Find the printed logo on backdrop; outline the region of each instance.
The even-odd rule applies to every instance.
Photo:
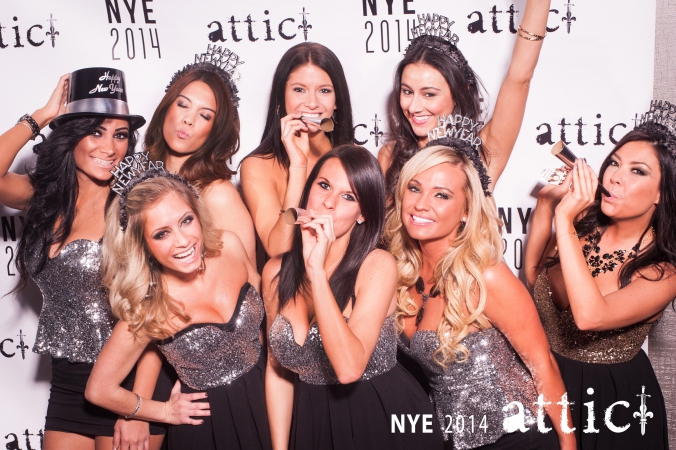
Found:
[[[37,450],[42,448],[44,436],[43,430],[41,429],[36,433],[30,433],[29,429],[25,429],[24,433],[9,433],[6,435],[4,437],[6,441],[5,448],[8,450]],[[18,436],[24,436],[25,447],[21,447],[21,443],[22,439]],[[39,438],[39,446],[32,446],[35,442],[36,438]],[[35,435],[32,442],[30,438]]]
[[[55,24],[56,20],[50,12],[49,18],[45,21],[49,23],[49,28],[39,23],[32,24],[26,28],[26,23],[21,21],[17,16],[12,16],[10,24],[12,24],[11,29],[15,33],[5,32],[8,26],[3,26],[3,22],[7,25],[7,21],[3,21],[4,18],[0,14],[0,50],[8,48],[26,48],[26,43],[29,47],[39,47],[45,44],[45,40],[51,41],[51,47],[55,48],[57,35],[61,34],[57,30]]]
[[[387,18],[379,22],[370,20],[366,20],[364,24],[365,36],[365,53],[387,53],[395,48],[400,54],[407,46],[409,41],[416,37],[415,30],[423,24],[429,23],[431,18],[426,14],[416,14],[414,7],[414,0],[402,0],[401,7],[401,14],[415,17],[398,19]],[[499,10],[497,4],[484,11],[475,10],[468,13],[454,10],[453,15],[457,17],[467,17],[458,23],[458,27],[466,26],[470,34],[482,34],[490,31],[494,34],[499,34],[506,30],[511,34],[518,34],[518,21],[515,17],[521,13],[516,9],[515,4],[511,4],[506,10]],[[363,16],[394,16],[396,8],[393,0],[362,0]],[[567,33],[570,34],[572,25],[577,19],[572,12],[573,3],[559,2],[561,10],[554,8],[550,9],[550,21],[557,23],[562,10],[567,9],[561,21],[565,22]],[[557,24],[556,26],[547,26],[547,33],[554,33],[561,27]],[[455,21],[450,21],[445,24],[448,32]],[[553,2],[554,7],[558,2]],[[491,25],[486,25],[489,20]]]
[[[372,137],[376,148],[384,143],[384,132],[380,128],[378,124],[384,120],[379,119],[376,113],[371,121],[374,122],[372,131],[368,132],[368,128],[366,124],[360,123],[354,126],[355,138],[354,142],[358,145],[366,145]],[[360,136],[364,136],[367,138],[361,141]]]
[[[5,244],[4,252],[6,264],[7,276],[16,276],[15,267],[15,246],[17,242],[17,238],[20,234],[21,230],[25,223],[25,216],[10,216],[0,216],[0,226],[2,230],[2,237]]]
[[[161,59],[161,52],[158,28],[149,26],[157,23],[154,17],[153,0],[109,0],[105,0],[105,6],[109,25],[127,23],[129,27],[114,27],[110,29],[110,36],[112,40],[111,56],[113,60],[127,59],[133,60],[142,55],[143,59],[154,59],[156,50],[158,59]],[[137,26],[145,23],[146,26]],[[139,18],[139,24],[135,21]]]
[[[302,39],[307,42],[309,33],[313,27],[309,22],[309,13],[304,6],[301,12],[298,13],[301,17],[297,20],[292,17],[288,17],[280,19],[281,16],[272,16],[269,10],[263,10],[263,20],[254,14],[248,14],[244,20],[237,20],[242,18],[231,15],[227,21],[215,20],[208,24],[207,28],[211,30],[208,34],[208,39],[212,42],[216,43],[230,41],[235,42],[239,42],[245,39],[244,26],[238,24],[246,24],[246,39],[250,42],[255,42],[261,39],[265,42],[268,41],[275,41],[277,37],[286,40]],[[224,29],[223,23],[230,24],[229,33]],[[275,31],[273,33],[273,24],[277,24]]]
[[[598,113],[595,117],[599,122],[590,125],[588,119],[581,115],[577,120],[564,118],[542,123],[535,128],[539,132],[535,138],[536,142],[542,146],[550,146],[559,140],[563,141],[566,145],[573,143],[581,146],[585,146],[589,144],[596,146],[605,146],[608,141],[614,146],[629,130],[627,124],[623,122],[619,122],[611,125],[604,124],[602,120],[602,114]],[[637,123],[639,116],[635,114],[634,122]]]

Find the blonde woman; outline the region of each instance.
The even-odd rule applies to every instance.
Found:
[[[120,319],[95,365],[85,395],[93,403],[129,417],[173,424],[168,433],[169,447],[179,449],[268,449],[270,442],[263,390],[264,355],[261,351],[260,331],[264,313],[263,301],[256,291],[261,280],[236,234],[215,229],[209,215],[191,187],[176,175],[163,171],[150,171],[131,181],[107,213],[102,266],[104,282],[109,289],[113,311]],[[155,402],[119,386],[148,344],[154,341],[176,370],[180,379],[167,402]]]
[[[489,180],[477,150],[461,140],[445,138],[414,156],[403,168],[395,194],[395,210],[388,219],[386,229],[398,267],[399,279],[396,319],[401,332],[400,348],[421,365],[430,383],[431,394],[446,440],[446,447],[455,449],[486,448],[552,449],[556,448],[575,449],[575,436],[564,432],[571,416],[558,405],[565,393],[565,388],[528,291],[502,261],[502,243],[495,209],[488,197]],[[551,421],[537,408],[538,395],[543,395],[544,408]]]

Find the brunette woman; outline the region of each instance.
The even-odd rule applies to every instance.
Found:
[[[263,302],[257,292],[260,279],[237,235],[216,229],[207,210],[190,186],[178,176],[162,170],[150,170],[131,180],[108,211],[103,248],[103,279],[109,289],[113,311],[120,319],[96,363],[87,387],[86,396],[94,403],[118,413],[149,420],[171,423],[167,440],[170,449],[190,450],[231,449],[270,449],[270,442],[264,397],[264,356],[261,350],[261,325],[264,314]],[[180,376],[168,402],[157,402],[119,385],[150,342],[155,342]]]
[[[236,172],[228,167],[230,160],[239,149],[238,91],[229,73],[214,64],[204,62],[188,65],[174,75],[149,124],[143,147],[150,152],[150,159],[163,161],[167,170],[178,173],[201,191],[201,196],[219,229],[234,232],[243,243],[251,261],[255,262],[255,237],[251,217],[238,192],[230,180]]]
[[[305,182],[317,161],[334,146],[353,143],[352,109],[347,84],[341,64],[332,51],[318,43],[301,43],[289,49],[281,59],[274,74],[265,128],[260,146],[251,153],[242,163],[241,179],[244,198],[252,216],[257,233],[267,254],[272,258],[290,250],[294,227],[285,223],[279,211],[298,206]],[[331,118],[336,126],[331,132],[324,132],[314,121]]]
[[[510,63],[496,100],[493,115],[483,127],[484,113],[490,108],[482,103],[486,95],[481,92],[481,82],[457,46],[457,37],[451,32],[441,36],[423,34],[412,41],[403,59],[397,67],[389,109],[390,130],[389,143],[380,150],[378,158],[386,177],[386,183],[389,201],[393,200],[399,174],[404,164],[428,143],[428,133],[438,126],[438,116],[459,115],[470,119],[483,143],[480,152],[491,180],[489,188],[493,190],[509,159],[522,125],[529,89],[546,32],[546,25],[550,7],[550,0],[527,0],[521,22],[519,26]],[[433,21],[435,16],[427,15],[427,20]],[[428,26],[418,20],[422,28]]]
[[[565,396],[565,388],[528,292],[502,260],[502,242],[495,207],[489,199],[489,180],[477,149],[460,140],[445,138],[432,142],[404,165],[395,194],[395,208],[388,219],[386,228],[398,269],[397,324],[401,332],[400,348],[422,366],[431,388],[430,394],[449,449],[538,449],[575,448],[575,436],[566,432],[571,418],[560,405]]]
[[[526,279],[534,289],[534,299],[568,390],[577,435],[582,449],[668,449],[666,416],[663,397],[651,365],[641,346],[654,323],[676,295],[676,229],[673,212],[676,207],[676,107],[666,102],[654,102],[643,123],[623,137],[602,163],[598,178],[584,160],[578,160],[562,185],[545,187],[539,195],[526,252]],[[611,195],[605,197],[597,188],[599,181]],[[591,404],[596,411],[608,411],[605,416],[590,412]],[[556,231],[552,234],[552,221]]]
[[[89,68],[62,77],[46,106],[23,118],[0,138],[0,204],[26,211],[26,221],[17,249],[17,265],[21,278],[18,289],[31,277],[44,295],[33,352],[51,355],[52,369],[51,392],[47,411],[43,446],[44,450],[63,449],[106,449],[150,444],[153,449],[160,447],[165,429],[143,422],[118,419],[118,415],[93,405],[85,400],[84,389],[93,366],[115,323],[99,273],[101,240],[104,230],[104,209],[112,197],[110,186],[112,166],[132,153],[137,139],[135,130],[146,122],[142,117],[129,114],[123,72],[108,68]],[[37,155],[36,167],[27,175],[12,174],[9,169],[19,150],[48,124],[54,129],[48,137],[32,148]],[[139,377],[135,384],[133,372],[121,382],[146,396],[152,396],[159,368],[151,357],[138,371],[155,375]],[[104,78],[117,89],[113,93],[90,90]]]
[[[263,286],[268,318],[268,368],[266,376],[266,395],[273,446],[277,449],[441,449],[441,436],[431,420],[432,408],[418,382],[396,362],[397,333],[393,314],[395,307],[396,267],[391,255],[375,247],[379,240],[385,213],[384,180],[376,159],[362,147],[346,145],[337,147],[318,160],[309,176],[300,200],[300,206],[309,210],[312,220],[295,228],[290,251],[269,261],[263,272]],[[394,420],[403,421],[407,414],[421,419],[416,429],[392,429]]]

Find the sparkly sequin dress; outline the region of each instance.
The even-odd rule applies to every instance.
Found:
[[[645,449],[656,450],[668,448],[666,414],[662,393],[651,364],[641,347],[653,324],[641,323],[618,329],[597,332],[579,330],[575,324],[571,309],[560,311],[553,302],[547,271],[542,270],[534,287],[534,300],[550,345],[559,365],[568,394],[568,400],[572,402],[571,411],[579,448],[583,450],[628,449]],[[608,414],[607,409],[615,404],[610,415],[610,428],[606,422]],[[588,411],[593,401],[594,417]]]
[[[441,437],[432,420],[433,411],[432,406],[419,384],[396,360],[397,342],[397,329],[392,315],[385,320],[376,346],[361,378],[354,383],[340,384],[322,345],[322,340],[317,323],[312,324],[303,345],[298,345],[294,338],[292,326],[284,316],[278,315],[272,324],[269,335],[271,349],[280,364],[296,374],[294,378],[294,403],[289,448],[299,450],[333,449],[337,450],[398,449],[442,449]],[[415,433],[411,433],[411,426],[406,414],[416,421]],[[406,427],[402,430],[391,425],[396,418]],[[426,428],[431,432],[423,433],[423,420],[427,420]]]
[[[415,331],[410,340],[404,335],[400,335],[399,346],[402,351],[420,364],[427,377],[430,387],[430,396],[433,401],[437,419],[443,431],[447,449],[461,450],[479,448],[558,449],[558,439],[554,431],[544,434],[537,432],[536,415],[533,404],[537,399],[537,392],[531,375],[506,338],[494,326],[484,330],[470,333],[461,342],[469,351],[469,358],[464,362],[451,364],[444,368],[434,360],[434,353],[439,345],[436,331],[428,330]],[[524,425],[530,429],[525,434],[519,431],[508,433],[503,429],[503,421],[518,414],[518,406],[502,409],[515,400],[523,405]]]
[[[241,288],[233,315],[227,323],[200,323],[191,325],[167,339],[157,342],[158,347],[176,370],[182,383],[182,392],[187,393],[207,391],[211,417],[198,417],[205,422],[200,425],[180,425],[170,427],[167,440],[170,449],[184,450],[237,449],[250,450],[271,449],[271,445],[264,390],[265,357],[260,340],[260,329],[264,314],[263,301],[253,286],[247,283]]]
[[[39,319],[36,340],[32,351],[52,357],[52,375],[50,396],[44,429],[96,436],[112,436],[118,415],[89,403],[83,396],[89,376],[100,351],[110,336],[116,320],[110,309],[107,292],[102,285],[100,275],[101,241],[96,242],[85,239],[77,239],[64,246],[54,258],[48,258],[42,270],[36,273],[37,260],[28,260],[28,267],[43,296],[43,304]],[[154,399],[167,399],[171,388],[170,376],[163,372],[157,386]],[[151,434],[165,434],[165,425],[151,424]],[[124,388],[133,389],[135,370],[123,382]]]

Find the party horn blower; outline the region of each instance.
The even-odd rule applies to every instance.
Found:
[[[573,169],[576,159],[578,159],[570,149],[566,145],[563,141],[558,141],[552,148],[551,153],[555,156],[571,169]],[[607,197],[609,197],[612,195],[599,183],[598,187],[602,194]]]
[[[301,121],[306,122],[310,122],[318,125],[321,130],[325,132],[330,132],[334,130],[334,122],[332,118],[326,118],[301,116]]]
[[[303,224],[311,221],[312,219],[310,213],[304,209],[292,207],[285,210],[283,214],[284,222],[290,225],[299,224]]]

